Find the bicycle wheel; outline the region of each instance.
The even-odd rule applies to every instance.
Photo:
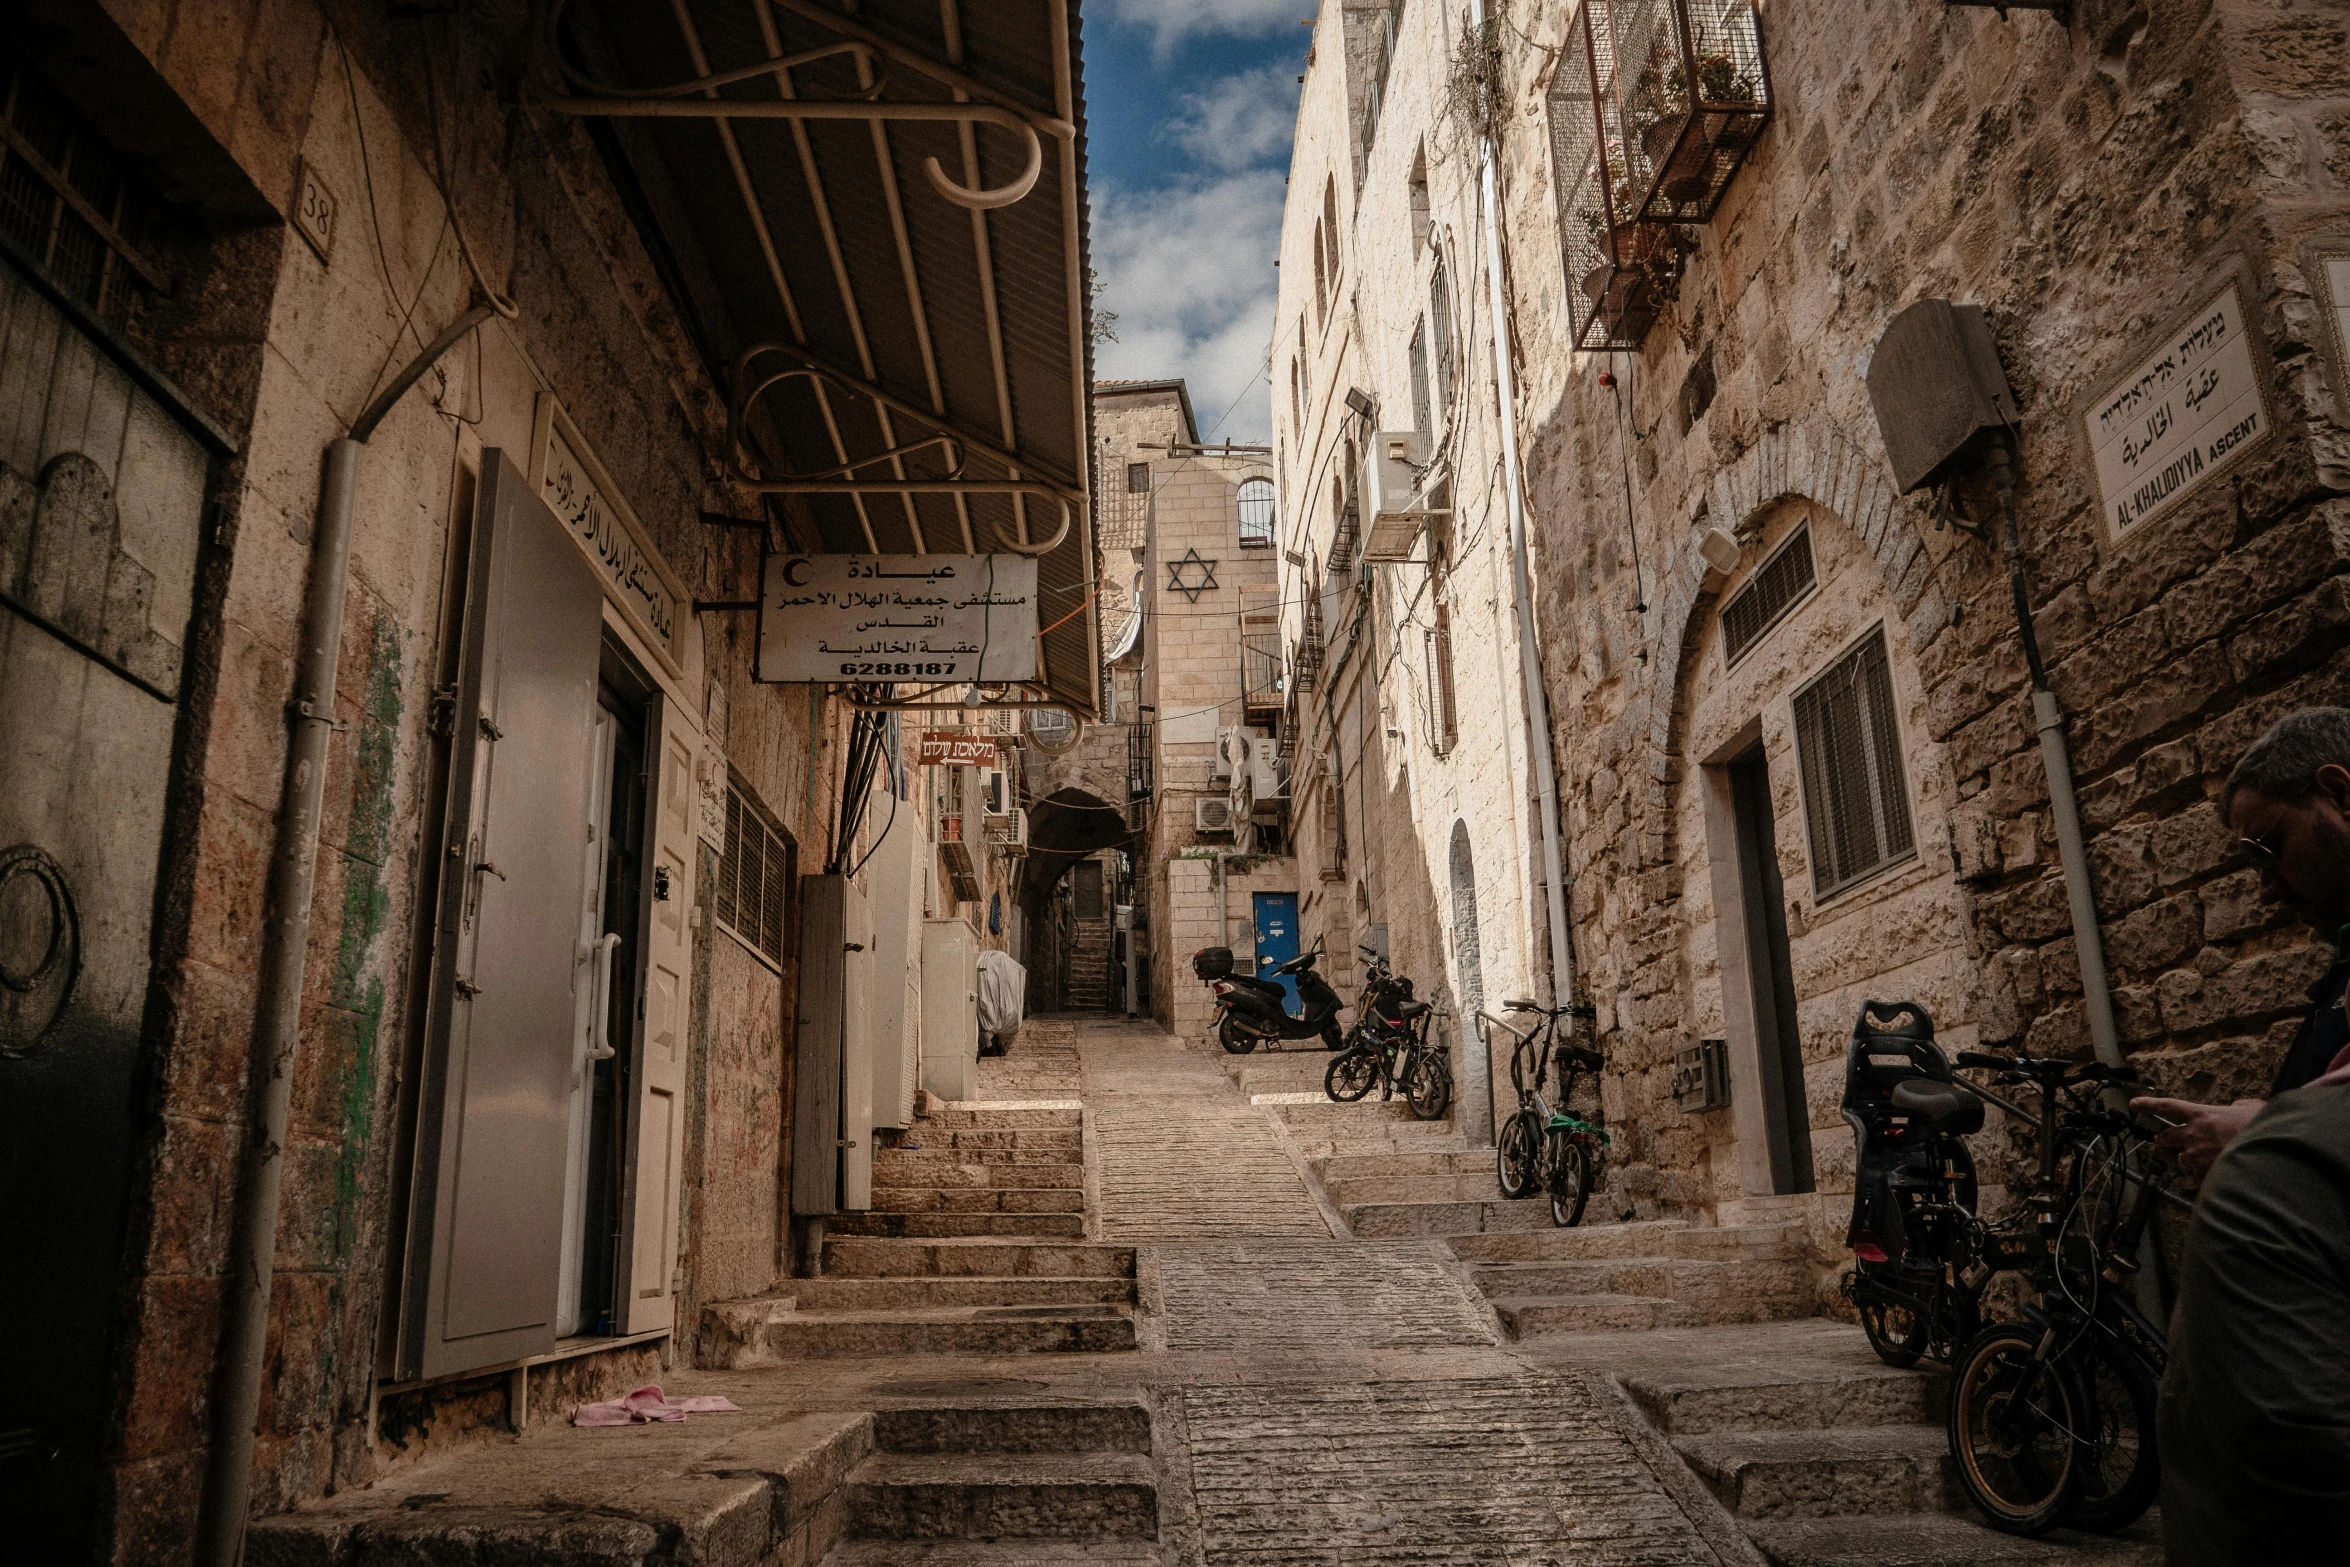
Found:
[[[1236,1054],[1248,1054],[1256,1048],[1257,1037],[1240,1028],[1232,1014],[1227,1011],[1219,1024],[1218,1035],[1219,1041],[1226,1052]]]
[[[1889,1366],[1906,1369],[1915,1365],[1924,1353],[1930,1335],[1927,1315],[1907,1299],[1872,1288],[1869,1268],[1864,1264],[1854,1279],[1852,1297],[1868,1342],[1878,1358]]]
[[[1358,1046],[1346,1050],[1331,1059],[1325,1075],[1325,1093],[1332,1102],[1350,1103],[1361,1100],[1378,1081],[1379,1073],[1377,1058],[1371,1050]]]
[[[2078,1490],[2060,1512],[2066,1526],[2101,1533],[2117,1533],[2139,1519],[2154,1502],[2161,1481],[2156,1436],[2157,1387],[2153,1376],[2134,1356],[2094,1330],[2075,1359],[2089,1433]]]
[[[1555,1227],[1573,1227],[1578,1224],[1587,1202],[1591,1183],[1588,1155],[1584,1146],[1565,1130],[1555,1130],[1549,1133],[1549,1197],[1552,1221]]]
[[[1408,1101],[1414,1117],[1423,1121],[1432,1121],[1443,1117],[1451,1107],[1452,1085],[1449,1065],[1442,1053],[1433,1049],[1421,1049],[1413,1052],[1406,1066],[1406,1089]]]
[[[1949,1394],[1948,1435],[1963,1487],[1990,1524],[2001,1531],[2026,1536],[2041,1535],[2056,1526],[2079,1484],[2079,1432],[2077,1377],[2059,1362],[2039,1356],[2047,1331],[2026,1322],[2000,1322],[1983,1329],[1955,1359]]]
[[[1538,1153],[1530,1111],[1521,1110],[1508,1118],[1497,1139],[1497,1179],[1503,1198],[1513,1200],[1531,1195],[1535,1184]]]

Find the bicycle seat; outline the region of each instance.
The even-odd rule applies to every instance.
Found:
[[[1983,1100],[1953,1085],[1919,1077],[1897,1083],[1890,1092],[1890,1105],[1893,1112],[1920,1121],[1937,1133],[1947,1135],[1967,1135],[1981,1130],[1985,1120]]]
[[[1432,1004],[1424,1001],[1403,1001],[1394,1011],[1394,1016],[1400,1021],[1409,1022],[1431,1011]]]

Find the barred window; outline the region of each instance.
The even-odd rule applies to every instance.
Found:
[[[144,182],[61,95],[29,67],[0,61],[0,228],[61,287],[115,327],[127,326],[138,302],[169,283],[150,253],[151,235],[163,212]]]
[[[1253,478],[1243,482],[1238,491],[1239,541],[1242,548],[1270,548],[1274,541],[1275,491],[1271,482],[1261,478]]]
[[[788,835],[770,821],[763,809],[737,784],[730,784],[727,800],[725,848],[718,867],[716,917],[722,928],[780,968],[785,962],[786,917],[794,878],[793,849]]]
[[[1807,596],[1817,582],[1807,527],[1800,527],[1727,603],[1721,612],[1726,662],[1735,663],[1778,621]]]
[[[1150,469],[1148,463],[1129,463],[1126,467],[1126,491],[1131,494],[1147,494],[1151,488]]]
[[[1448,271],[1440,254],[1432,273],[1430,308],[1431,344],[1437,387],[1438,412],[1450,414],[1454,395],[1454,345]]]
[[[1457,742],[1457,712],[1448,606],[1440,599],[1434,607],[1434,628],[1426,633],[1432,746],[1438,755],[1448,754]]]
[[[1914,836],[1882,627],[1794,697],[1796,734],[1812,856],[1815,896],[1824,898],[1914,855]]]
[[[1432,432],[1431,395],[1425,321],[1415,322],[1409,345],[1409,377],[1416,429],[1423,432]]]

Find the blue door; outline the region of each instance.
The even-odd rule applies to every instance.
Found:
[[[1254,898],[1254,933],[1256,960],[1260,977],[1270,968],[1295,958],[1299,953],[1297,896],[1290,893],[1255,893]],[[1294,976],[1283,976],[1278,980],[1285,993],[1284,1007],[1294,1015],[1300,1011],[1298,988]]]

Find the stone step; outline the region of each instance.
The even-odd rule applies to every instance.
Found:
[[[1548,1202],[1538,1199],[1509,1202],[1497,1200],[1488,1201],[1374,1202],[1337,1205],[1353,1234],[1360,1238],[1472,1235],[1553,1228]]]
[[[879,1212],[841,1214],[828,1221],[827,1236],[934,1238],[981,1237],[1050,1237],[1080,1239],[1085,1234],[1083,1213],[955,1212],[935,1211],[911,1213]]]
[[[1672,1325],[1676,1303],[1668,1298],[1607,1293],[1521,1298],[1495,1298],[1491,1303],[1511,1339],[1571,1333],[1639,1332]]]
[[[1874,1363],[1857,1363],[1835,1368],[1797,1368],[1778,1375],[1762,1369],[1735,1376],[1715,1374],[1703,1367],[1669,1372],[1633,1371],[1623,1375],[1624,1386],[1654,1424],[1673,1439],[1722,1432],[1771,1432],[1925,1424],[1942,1428],[1946,1376],[1938,1370],[1902,1370]]]
[[[1016,1186],[884,1186],[877,1183],[872,1190],[872,1213],[991,1213],[1024,1214],[1057,1213],[1082,1214],[1084,1207],[1083,1185],[1038,1187]]]
[[[1135,1403],[938,1406],[878,1410],[875,1414],[875,1444],[881,1451],[904,1453],[1052,1453],[1104,1452],[1147,1453],[1153,1448],[1150,1411]]]
[[[1096,1564],[1100,1567],[1161,1567],[1163,1552],[1155,1542],[1023,1540],[1010,1541],[895,1541],[891,1540],[845,1541],[822,1559],[820,1567],[1044,1567],[1062,1564]]]
[[[827,1278],[1008,1277],[1038,1276],[1131,1279],[1135,1276],[1135,1252],[1132,1246],[1025,1244],[1016,1241],[983,1239],[926,1241],[840,1236],[836,1233],[827,1237],[823,1266]]]
[[[969,1185],[1023,1186],[1082,1186],[1084,1165],[1076,1149],[1004,1149],[880,1150],[874,1160],[873,1177],[877,1186],[946,1186]]]
[[[1815,1272],[1807,1262],[1758,1263],[1657,1257],[1605,1258],[1473,1264],[1472,1276],[1487,1296],[1523,1297],[1608,1292],[1665,1296],[1692,1307],[1716,1299],[1733,1298],[1739,1307],[1777,1316],[1809,1316],[1816,1308]],[[1712,1320],[1763,1320],[1762,1315]]]
[[[877,1159],[893,1154],[913,1155],[949,1153],[973,1154],[980,1149],[994,1151],[985,1157],[1002,1157],[1004,1162],[1020,1162],[1009,1158],[1013,1153],[1044,1155],[1059,1149],[1063,1157],[1043,1162],[1076,1162],[1081,1158],[1082,1130],[1075,1127],[1051,1127],[1024,1129],[996,1127],[946,1128],[925,1120],[906,1132],[904,1142],[877,1150]]]
[[[711,1359],[716,1368],[738,1369],[802,1359],[923,1354],[1004,1354],[1098,1352],[1132,1349],[1136,1345],[1134,1317],[1114,1303],[1034,1306],[984,1306],[779,1312],[758,1324],[754,1335],[728,1346],[726,1357]]]
[[[1944,1427],[1917,1424],[1804,1430],[1727,1432],[1676,1438],[1673,1445],[1730,1510],[1744,1518],[1817,1518],[1963,1511],[1968,1504],[1958,1483]]]
[[[1367,1175],[1325,1180],[1325,1190],[1337,1205],[1380,1203],[1500,1202],[1504,1200],[1494,1173],[1489,1169],[1460,1173]]]
[[[1461,1148],[1387,1153],[1350,1153],[1318,1157],[1310,1161],[1314,1174],[1327,1184],[1385,1177],[1426,1176],[1481,1176],[1493,1181],[1496,1161],[1491,1151]]]
[[[1440,1135],[1456,1133],[1449,1117],[1423,1122],[1414,1117],[1407,1102],[1401,1097],[1385,1102],[1374,1097],[1353,1103],[1336,1103],[1319,1098],[1309,1102],[1275,1102],[1268,1105],[1288,1126],[1302,1131],[1315,1132],[1388,1122],[1408,1123],[1441,1130]]]
[[[1465,1150],[1463,1136],[1447,1122],[1371,1121],[1359,1126],[1317,1130],[1291,1130],[1302,1155],[1310,1161],[1355,1156],[1390,1157]],[[1490,1152],[1482,1156],[1489,1161]]]
[[[2036,1540],[2000,1533],[1972,1519],[1932,1514],[1760,1521],[1746,1526],[1750,1538],[1773,1567],[2023,1567],[2027,1564],[2047,1564],[2051,1567],[2159,1567],[2163,1560],[2158,1519],[2151,1513],[2120,1536],[2109,1537],[2059,1530]]]
[[[998,1107],[980,1103],[958,1103],[945,1106],[916,1124],[922,1129],[937,1127],[953,1131],[976,1129],[1006,1131],[1028,1131],[1054,1129],[1077,1130],[1081,1128],[1081,1110],[1075,1104],[1050,1108]]]
[[[1158,1534],[1157,1500],[1152,1462],[1138,1453],[875,1454],[852,1472],[847,1485],[849,1532],[858,1538],[896,1541],[950,1539],[1154,1540]]]
[[[1032,1276],[972,1277],[819,1278],[795,1281],[791,1288],[801,1310],[853,1311],[975,1306],[1013,1306],[1133,1304],[1136,1284],[1129,1278]]]
[[[1523,1236],[1464,1239],[1453,1246],[1456,1257],[1472,1263],[1540,1261],[1598,1257],[1662,1256],[1698,1260],[1742,1259],[1780,1263],[1805,1256],[1801,1245],[1777,1227],[1695,1228],[1678,1219],[1617,1223],[1586,1223],[1571,1229],[1547,1227]],[[1523,1201],[1547,1207],[1538,1196]]]

